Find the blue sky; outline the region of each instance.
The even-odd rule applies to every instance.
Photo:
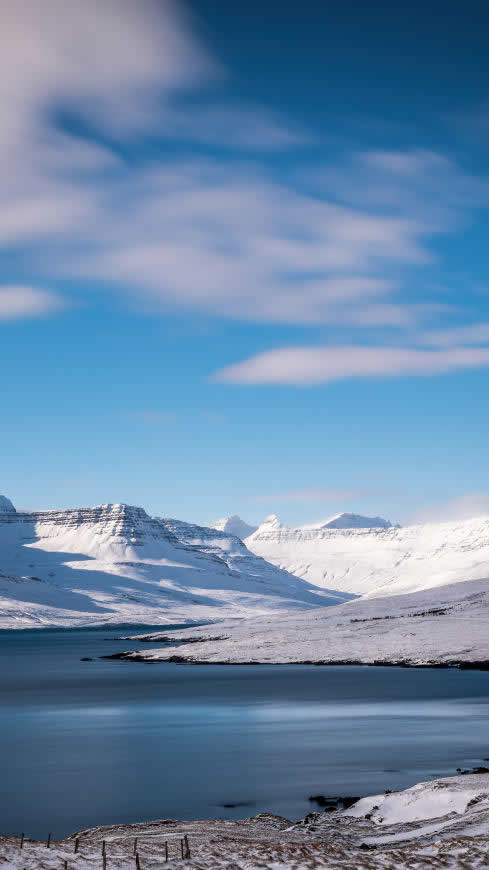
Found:
[[[66,0],[23,0],[0,8],[0,366],[0,489],[20,507],[45,508],[122,501],[144,505],[149,511],[204,522],[234,512],[254,522],[275,511],[288,524],[315,521],[343,509],[382,514],[401,523],[420,518],[457,518],[489,510],[488,424],[489,326],[488,232],[489,228],[489,10],[483,2],[339,3],[248,3]]]

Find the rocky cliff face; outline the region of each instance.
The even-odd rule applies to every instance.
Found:
[[[94,507],[55,511],[37,512],[23,515],[26,522],[30,521],[34,523],[37,536],[42,540],[61,537],[68,546],[80,545],[89,552],[109,546],[113,548],[118,547],[125,551],[129,548],[146,548],[163,543],[178,547],[178,541],[168,528],[158,520],[149,516],[143,508],[122,504],[104,504]]]

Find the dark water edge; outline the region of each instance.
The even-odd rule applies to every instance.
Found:
[[[162,663],[156,668],[141,668],[140,663],[102,659],[98,657],[128,646],[117,638],[127,626],[100,626],[83,629],[34,629],[0,632],[0,823],[3,831],[41,837],[51,830],[56,838],[95,825],[163,818],[240,818],[268,810],[296,820],[314,808],[307,799],[311,795],[334,797],[375,793],[481,765],[489,755],[489,673],[454,669],[403,669],[397,667],[281,665],[186,665]],[[131,634],[170,630],[176,626],[130,626]]]
[[[415,663],[403,660],[383,661],[383,660],[367,662],[360,660],[300,660],[288,662],[266,662],[251,659],[241,661],[219,660],[213,660],[212,665],[237,667],[245,665],[250,666],[268,665],[275,667],[285,667],[293,665],[325,667],[380,667],[384,668],[444,670],[448,669],[489,671],[489,660],[483,660],[463,661],[459,660],[425,663]],[[142,653],[130,651],[123,651],[118,653],[103,655],[101,658],[150,664],[155,664],[169,663],[183,665],[210,665],[209,661],[188,656],[172,655],[166,658],[154,659]],[[200,642],[200,638],[197,640],[173,641],[172,645],[195,643]],[[138,641],[137,643],[150,643],[155,647],[155,641]],[[211,641],[215,638],[206,638],[206,641]]]

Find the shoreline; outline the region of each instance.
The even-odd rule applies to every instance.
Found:
[[[129,651],[101,656],[97,658],[104,659],[109,659],[150,664],[169,664],[196,665],[203,666],[207,665],[230,666],[290,666],[303,665],[323,667],[396,667],[404,669],[443,669],[489,671],[489,660],[460,661],[417,663],[408,662],[404,660],[395,661],[327,660],[303,660],[280,662],[253,660],[232,661],[228,660],[211,661],[175,655],[171,655],[167,658],[152,658],[145,654]],[[187,641],[192,644],[197,641]]]

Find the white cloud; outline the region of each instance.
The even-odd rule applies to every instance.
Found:
[[[194,158],[186,161],[175,161],[129,173],[117,173],[94,196],[95,219],[78,234],[77,256],[58,257],[58,269],[62,274],[101,278],[122,287],[142,305],[185,308],[241,319],[300,324],[337,323],[360,328],[383,327],[404,328],[427,324],[446,310],[438,293],[419,301],[407,299],[402,285],[408,269],[431,265],[436,261],[429,247],[434,233],[451,228],[456,210],[452,202],[447,206],[448,222],[428,218],[429,209],[412,211],[399,195],[397,213],[383,213],[371,204],[339,204],[314,193],[305,194],[291,184],[275,182],[265,170],[235,161],[231,164]],[[437,211],[444,208],[441,193],[436,193]]]
[[[148,101],[158,89],[167,92],[194,87],[216,73],[216,65],[193,35],[182,14],[181,7],[171,0],[104,0],[103,4],[95,0],[50,0],[47,4],[34,0],[0,1],[0,103],[5,113],[10,109],[14,112],[12,127],[20,121],[30,125],[36,116],[61,104],[91,116],[105,126],[138,125],[147,119]]]
[[[168,138],[179,138],[227,147],[276,149],[292,147],[312,140],[307,133],[285,122],[278,114],[250,104],[229,104],[220,99],[199,104],[183,99],[226,77],[226,73],[199,39],[195,23],[182,4],[175,0],[52,0],[43,4],[36,0],[0,0],[0,113],[3,141],[16,144],[49,122],[45,114],[57,108],[68,109],[97,127],[116,135],[148,132]]]
[[[42,316],[56,311],[66,303],[56,294],[30,287],[12,285],[0,287],[0,321]]]
[[[314,186],[346,203],[353,203],[368,209],[375,209],[384,214],[410,216],[424,226],[426,231],[437,232],[456,229],[478,207],[486,206],[489,202],[489,178],[472,175],[464,170],[454,161],[437,152],[419,149],[408,151],[375,151],[357,152],[344,162],[344,166],[326,167],[317,166],[315,170],[309,170],[309,180]]]
[[[353,346],[327,347],[295,347],[283,348],[262,353],[242,362],[226,367],[214,375],[213,380],[226,383],[245,384],[267,384],[316,385],[348,378],[389,377],[413,375],[424,376],[444,374],[460,370],[489,367],[489,348],[455,348],[448,350],[427,350],[411,348]]]
[[[123,287],[143,305],[190,308],[215,314],[254,320],[310,324],[323,323],[353,323],[359,326],[405,326],[426,318],[430,305],[403,304],[397,296],[398,282],[389,273],[401,264],[415,266],[431,259],[416,221],[373,215],[301,194],[290,187],[272,182],[250,165],[233,165],[232,169],[210,161],[194,160],[157,168],[105,185],[102,202],[98,203],[96,234],[84,237],[79,254],[69,257],[63,251],[57,267],[62,274],[102,278]]]
[[[356,153],[343,167],[316,167],[309,194],[300,192],[296,175],[280,185],[266,167],[229,161],[161,158],[153,165],[128,164],[109,147],[61,130],[55,122],[55,111],[63,108],[113,143],[145,142],[146,135],[166,142],[180,139],[239,150],[264,151],[309,143],[311,136],[263,107],[227,102],[204,89],[226,74],[202,44],[192,20],[174,0],[51,0],[44,4],[34,0],[0,1],[0,249],[22,249],[24,261],[46,282],[53,276],[105,279],[114,291],[144,311],[175,308],[249,320],[308,325],[337,324],[358,329],[410,330],[421,325],[425,328],[445,310],[439,300],[410,300],[403,292],[403,277],[412,268],[433,264],[432,234],[453,228],[458,217],[486,200],[486,187],[441,155],[426,151]]]
[[[420,177],[424,178],[427,173],[450,171],[453,167],[450,160],[435,152],[418,149],[408,152],[377,151],[365,152],[359,156],[369,166],[400,176],[404,176],[418,183]]]
[[[98,208],[99,172],[118,162],[108,149],[60,131],[52,117],[56,109],[63,108],[99,127],[128,131],[138,127],[154,116],[156,99],[162,93],[167,95],[206,81],[215,71],[215,65],[191,33],[177,5],[170,0],[104,0],[103,4],[95,0],[50,0],[46,4],[34,0],[0,0],[0,118],[2,133],[0,144],[0,244],[13,245],[40,238],[65,236],[71,231],[92,233],[100,216]]]
[[[416,522],[427,522],[460,521],[480,516],[485,516],[489,515],[489,493],[481,492],[472,492],[459,497],[452,498],[444,502],[428,505],[416,513],[414,520]]]
[[[423,343],[428,345],[444,347],[468,345],[483,345],[489,343],[489,323],[480,323],[466,326],[462,326],[429,331],[422,334],[422,339]]]

